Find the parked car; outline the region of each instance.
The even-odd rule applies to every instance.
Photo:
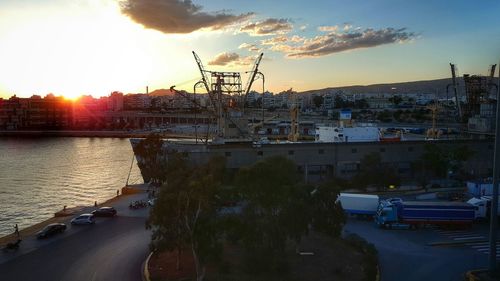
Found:
[[[97,217],[112,217],[116,215],[117,213],[116,209],[112,207],[102,207],[98,209],[93,211],[92,214]]]
[[[49,224],[36,234],[37,238],[40,239],[46,238],[59,233],[63,233],[66,229],[66,225],[63,223],[52,223],[54,224]]]
[[[92,214],[83,214],[76,217],[71,220],[71,224],[74,225],[90,224],[94,224],[95,222],[94,215]]]

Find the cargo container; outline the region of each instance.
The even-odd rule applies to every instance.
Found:
[[[401,202],[391,202],[383,201],[379,207],[375,219],[376,222],[379,226],[388,228],[405,225],[412,228],[424,225],[470,225],[474,222],[475,216],[475,211],[476,207],[468,203],[456,202]]]

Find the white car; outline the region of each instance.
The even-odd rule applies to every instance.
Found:
[[[93,224],[95,223],[94,216],[93,214],[82,214],[77,217],[76,217],[71,220],[71,224],[74,225]]]

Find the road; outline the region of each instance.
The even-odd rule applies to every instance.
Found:
[[[70,226],[66,233],[48,239],[44,241],[37,241],[32,237],[28,237],[23,240],[19,253],[0,253],[0,281],[27,281],[31,280],[44,281],[52,281],[56,280],[67,281],[104,281],[111,280],[138,281],[142,280],[141,266],[149,252],[148,245],[150,238],[150,232],[145,229],[146,209],[135,212],[129,210],[126,206],[129,201],[115,203],[119,216],[112,218],[98,218],[95,225],[85,226]]]
[[[459,239],[466,239],[476,237],[480,235],[487,237],[486,228],[482,225],[475,225],[471,230],[445,231],[438,229],[400,230],[386,230],[375,227],[373,222],[349,219],[344,230],[348,233],[356,233],[377,247],[382,281],[394,281],[405,280],[409,281],[426,280],[462,281],[464,272],[473,269],[483,268],[487,266],[487,253],[467,244],[451,247],[441,247],[429,246],[428,243],[439,241],[465,241]]]

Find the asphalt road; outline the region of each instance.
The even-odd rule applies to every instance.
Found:
[[[410,281],[425,280],[462,281],[464,272],[473,269],[484,268],[487,264],[487,255],[467,245],[441,247],[429,246],[429,243],[439,241],[453,241],[450,237],[440,233],[440,229],[394,230],[388,230],[377,228],[372,221],[361,221],[353,219],[349,219],[344,231],[360,235],[377,248],[380,266],[382,281],[398,281],[403,280]],[[458,230],[456,233],[466,238],[471,235],[465,233],[478,233],[482,235],[487,235],[485,227],[480,225],[476,225],[470,230],[465,230],[463,235]]]
[[[44,281],[105,281],[109,280],[138,281],[142,280],[141,266],[148,254],[148,245],[150,238],[150,232],[145,229],[145,216],[147,210],[138,211],[137,216],[129,216],[126,211],[114,218],[97,218],[96,225],[82,226],[72,226],[60,237],[55,236],[44,241],[39,241],[38,247],[25,253],[1,253],[4,257],[4,261],[0,265],[0,281],[27,281],[31,280]],[[31,238],[26,238],[26,246],[38,242]],[[15,255],[6,260],[7,255]],[[120,207],[117,212],[120,214]]]

